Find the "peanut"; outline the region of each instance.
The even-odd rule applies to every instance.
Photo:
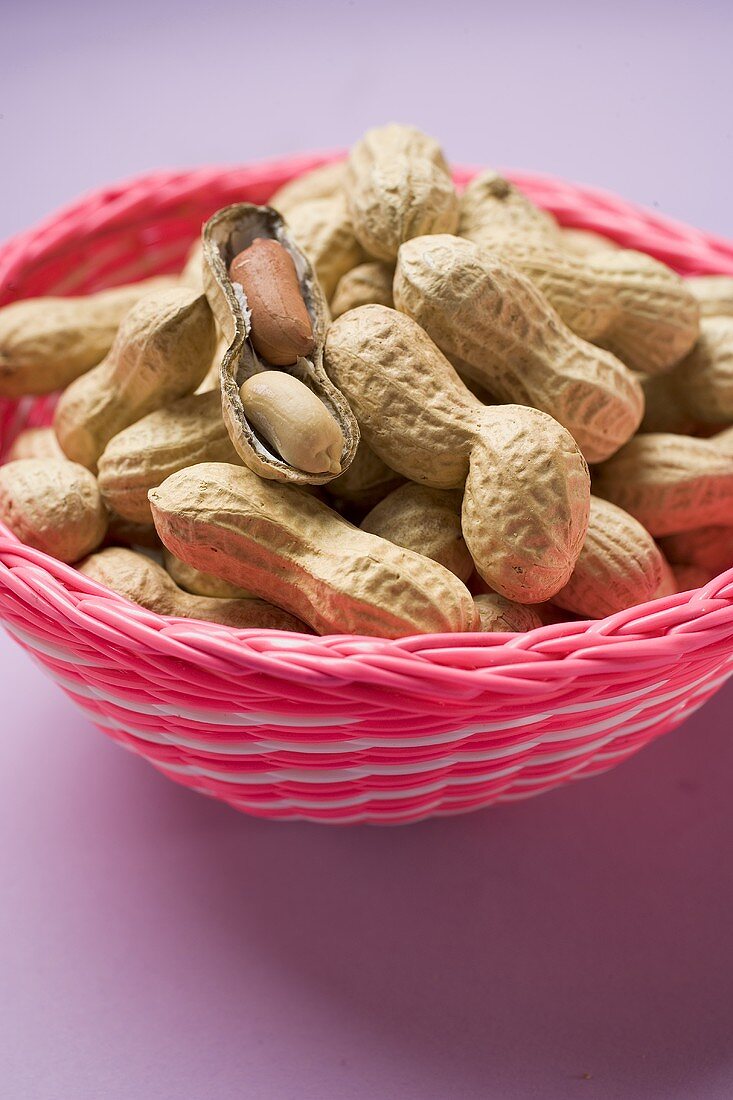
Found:
[[[301,484],[325,484],[351,463],[359,438],[359,428],[346,400],[333,384],[323,367],[323,347],[329,311],[309,261],[295,244],[276,210],[242,203],[219,210],[204,226],[204,278],[207,296],[228,344],[220,372],[223,417],[229,436],[242,461],[262,477]],[[270,372],[264,382],[250,382],[255,375],[262,377],[264,368],[250,341],[250,314],[242,288],[228,277],[230,257],[245,250],[257,238],[265,238],[286,250],[293,262],[299,282],[298,289],[312,326],[313,346],[309,357],[301,356],[282,370],[282,379],[273,381]],[[258,434],[244,409],[243,396],[248,400],[262,432]],[[287,407],[276,409],[272,399],[281,400],[287,393]],[[324,455],[311,451],[313,446],[328,452]],[[307,414],[305,422],[296,421],[301,412]],[[300,465],[290,462],[285,453],[294,457]]]
[[[674,565],[691,565],[707,571],[711,578],[733,568],[733,514],[730,525],[710,525],[672,534],[661,540],[661,546],[668,560]]]
[[[699,303],[701,318],[712,317],[733,316],[733,276],[713,275],[704,276],[688,277],[685,282]]]
[[[147,492],[178,470],[201,461],[221,461],[236,464],[241,462],[230,440],[222,418],[219,392],[211,391],[203,394],[191,395],[147,415],[113,437],[108,444],[99,461],[99,486],[107,506],[129,521],[140,523],[153,522]]]
[[[309,201],[333,197],[343,192],[346,176],[346,163],[342,160],[325,164],[294,178],[282,186],[269,198],[268,203],[287,219],[293,208]]]
[[[107,528],[107,515],[94,477],[84,467],[61,458],[28,458],[14,461],[0,467],[0,520],[25,544],[52,556],[65,563],[73,563],[96,548],[103,541]]]
[[[201,239],[197,238],[190,247],[184,267],[180,275],[180,282],[200,294],[204,293],[203,280],[203,248]]]
[[[733,521],[733,450],[727,455],[717,439],[699,439],[668,433],[650,433],[637,436],[594,472],[594,492],[622,508],[636,518],[653,536],[658,537],[713,524],[725,524]]]
[[[65,457],[58,443],[55,433],[51,427],[26,429],[17,436],[9,450],[6,458],[6,462],[27,458],[61,458]]]
[[[307,632],[307,626],[286,612],[259,599],[239,599],[211,598],[192,595],[182,590],[162,567],[143,554],[125,548],[111,547],[92,555],[79,564],[79,571],[93,580],[147,609],[158,614],[209,621],[238,629],[271,629]]]
[[[220,391],[220,386],[221,368],[224,356],[228,349],[228,342],[224,337],[220,337],[217,343],[210,367],[195,392],[197,394],[208,392],[213,390]]]
[[[189,289],[179,287],[151,295],[139,302],[126,316],[119,329],[112,348],[103,362],[73,383],[60,398],[54,417],[54,427],[61,446],[66,456],[95,471],[99,457],[115,434],[149,413],[194,390],[202,380],[214,354],[216,337],[213,318],[206,299]]]
[[[666,598],[677,593],[678,589],[677,580],[673,571],[672,567],[664,555],[660,551],[662,563],[662,579],[657,589],[654,594],[655,599]]]
[[[326,340],[326,362],[330,376],[347,396],[359,420],[366,443],[391,467],[414,481],[439,489],[466,487],[462,516],[464,538],[480,573],[501,594],[521,602],[541,602],[567,582],[582,545],[589,509],[589,479],[587,467],[571,436],[549,416],[534,409],[518,406],[486,407],[468,391],[444,356],[414,320],[389,308],[371,304],[351,311],[333,322]]]
[[[440,563],[465,583],[472,574],[474,565],[463,538],[460,521],[462,498],[461,490],[440,490],[410,482],[392,492],[373,508],[360,524],[362,530],[379,536]]]
[[[668,370],[691,350],[699,331],[699,305],[683,279],[649,255],[629,250],[604,250],[587,257],[573,256],[547,234],[537,234],[537,210],[509,184],[492,173],[478,177],[467,186],[461,200],[460,235],[502,256],[530,278],[573,332],[585,340],[602,344],[632,368],[650,374]],[[526,232],[522,233],[522,213],[526,221]],[[507,217],[507,206],[512,207],[513,218]]]
[[[98,364],[110,349],[122,319],[137,302],[149,294],[174,285],[175,280],[169,277],[159,277],[80,297],[41,297],[21,300],[0,308],[0,397],[46,394],[62,388]]]
[[[294,364],[300,356],[309,356],[314,348],[313,326],[301,293],[293,258],[278,241],[266,238],[257,238],[234,258],[229,267],[230,279],[242,286],[250,313],[250,335],[255,351],[272,365],[285,366]]]
[[[707,317],[702,321],[700,336],[695,346],[688,356],[677,366],[669,377],[672,390],[680,405],[693,420],[711,424],[733,422],[733,316]]]
[[[584,257],[592,256],[600,251],[611,250],[618,250],[620,246],[617,242],[595,231],[573,227],[562,229],[560,242],[563,248],[575,256]]]
[[[376,259],[394,260],[401,244],[408,239],[430,233],[454,232],[458,222],[458,201],[449,170],[438,143],[413,127],[393,124],[368,131],[352,149],[347,162],[346,194],[356,236],[368,254]]]
[[[589,477],[587,467],[572,437],[555,420],[540,411],[516,405],[486,407],[481,415],[482,428],[472,449],[462,511],[463,536],[479,573],[496,592],[519,603],[540,603],[554,596],[569,580],[583,546],[589,516]]]
[[[240,394],[246,418],[255,430],[267,443],[272,445],[282,459],[296,469],[309,473],[341,473],[340,459],[344,449],[344,436],[335,418],[309,388],[293,376],[275,371],[265,371],[249,377],[241,387]]]
[[[224,464],[201,464],[174,474],[149,495],[157,529],[168,550],[193,566],[246,588],[304,620],[319,634],[338,633],[368,634],[394,638],[413,633],[472,630],[478,618],[469,592],[455,576],[437,563],[355,528],[326,506],[299,488],[261,479],[249,470]]]
[[[474,597],[474,603],[480,615],[480,632],[504,633],[523,633],[544,625],[542,616],[534,607],[516,603],[496,593],[486,593]]]
[[[330,312],[334,319],[350,309],[367,304],[378,304],[394,307],[392,288],[395,266],[379,261],[374,261],[358,265],[340,279],[330,305]]]
[[[193,595],[227,599],[247,599],[254,598],[252,593],[248,590],[232,584],[212,574],[203,572],[191,566],[165,549],[163,553],[165,569],[180,588]]]
[[[350,467],[326,486],[326,493],[333,507],[353,522],[357,522],[392,491],[404,483],[404,478],[385,464],[365,442],[361,439]]]
[[[663,579],[664,567],[662,555],[653,539],[640,523],[620,508],[598,497],[591,496],[589,525],[586,538],[570,580],[553,598],[553,604],[590,619],[602,618],[655,598]]]
[[[476,378],[501,400],[534,406],[554,417],[571,432],[589,463],[601,461],[620,447],[635,432],[643,415],[643,398],[640,385],[623,364],[610,354],[584,342],[568,330],[530,281],[504,262],[466,240],[444,235],[413,239],[400,248],[394,286],[396,306],[417,321],[444,353],[459,357]]]
[[[330,197],[318,198],[297,204],[287,211],[287,224],[295,241],[310,261],[327,300],[331,299],[342,276],[365,259],[364,251],[356,238],[344,195],[339,193]]]

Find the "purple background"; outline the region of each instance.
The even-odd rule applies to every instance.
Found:
[[[101,736],[3,634],[0,638],[0,1096],[17,1100],[232,1100],[519,1098],[729,1098],[733,1093],[733,910],[730,686],[684,727],[608,775],[523,804],[397,830],[326,828],[259,823],[178,788]],[[394,118],[414,122],[439,135],[453,160],[540,170],[607,187],[702,226],[733,236],[731,192],[732,10],[728,3],[571,4],[408,3],[209,3],[2,3],[0,70],[0,239],[94,186],[154,167],[237,161],[351,142],[365,126]]]

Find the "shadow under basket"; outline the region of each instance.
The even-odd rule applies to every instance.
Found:
[[[46,555],[26,547],[0,525],[0,621],[100,729],[176,781],[259,817],[339,823],[401,823],[529,797],[568,781],[603,772],[681,722],[704,703],[733,672],[733,570],[699,590],[642,605],[600,621],[549,626],[521,635],[466,634],[418,636],[395,641],[349,636],[319,637],[232,628],[158,616],[128,602]],[[251,166],[154,173],[93,193],[0,248],[0,304],[35,295],[83,293],[182,267],[186,251],[211,212],[234,201],[264,202],[286,180],[332,158],[318,154]],[[508,173],[510,178],[565,225],[593,229],[659,258],[682,273],[733,273],[733,245],[602,192],[534,175]],[[54,397],[0,402],[0,456],[21,429],[50,422]],[[475,172],[457,168],[456,181],[463,185]]]

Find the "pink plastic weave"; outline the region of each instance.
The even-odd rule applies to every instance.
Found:
[[[107,591],[71,569],[21,544],[0,526],[0,617],[12,637],[25,647],[100,728],[176,781],[258,816],[330,822],[406,822],[527,797],[567,781],[603,772],[679,723],[706,701],[733,672],[733,570],[699,590],[637,607],[602,621],[546,627],[523,635],[431,635],[393,641],[351,636],[312,637],[267,631],[243,631],[154,615]],[[0,250],[0,304],[37,294],[84,292],[179,268],[203,220],[217,208],[236,200],[266,201],[278,185],[334,155],[314,155],[254,166],[154,173],[92,194],[13,239]],[[733,244],[641,209],[605,192],[528,174],[508,173],[529,195],[567,225],[594,229],[662,259],[683,273],[733,273]],[[23,427],[49,423],[54,398],[0,403],[0,455]],[[459,185],[471,178],[472,169],[456,169]]]

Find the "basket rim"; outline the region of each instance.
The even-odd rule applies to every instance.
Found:
[[[541,682],[563,663],[574,662],[562,675],[601,672],[607,661],[659,668],[682,655],[733,642],[733,569],[710,581],[704,588],[644,603],[604,619],[543,626],[523,634],[449,634],[415,635],[395,640],[351,635],[317,636],[276,631],[238,630],[217,624],[163,616],[145,610],[41,552],[27,547],[0,523],[0,615],[14,634],[13,616],[4,613],[2,592],[12,593],[13,600],[39,609],[39,601],[92,631],[111,625],[123,643],[135,648],[173,643],[178,656],[197,661],[214,659],[283,676],[295,672],[346,676],[351,682],[391,671],[402,689],[414,690],[428,678],[434,691],[438,670],[447,691],[500,673],[506,680],[506,688],[541,691]],[[680,259],[687,270],[733,273],[733,242],[680,223],[599,189],[569,183],[547,175],[508,171],[506,175],[557,216],[562,224],[601,231],[625,244],[651,239],[649,252]],[[14,278],[28,265],[42,262],[45,250],[77,231],[89,207],[104,208],[111,220],[132,190],[164,196],[169,188],[198,188],[224,173],[238,173],[243,181],[281,183],[283,178],[343,157],[342,150],[275,159],[239,167],[208,167],[140,173],[118,184],[96,188],[0,245],[0,287],[12,295]],[[453,171],[460,186],[482,169],[458,166]]]

